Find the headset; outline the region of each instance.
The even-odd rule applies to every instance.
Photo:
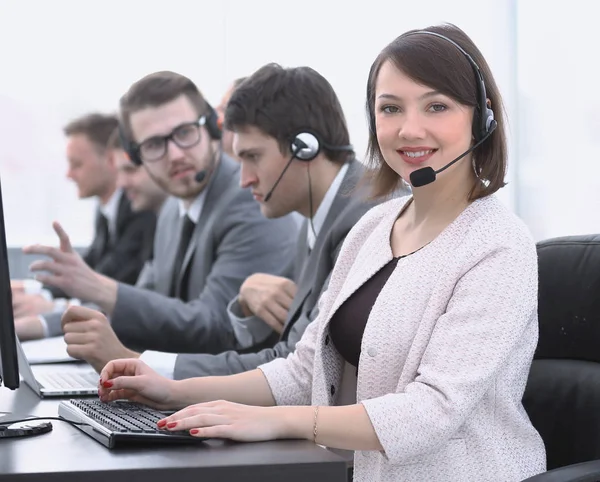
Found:
[[[207,113],[199,119],[199,124],[205,126],[211,139],[216,140],[220,140],[222,136],[222,129],[220,128],[218,115],[212,106],[206,102],[207,109]],[[139,145],[134,142],[127,137],[125,130],[121,122],[118,125],[119,138],[124,150],[133,164],[140,166],[142,164],[142,160],[139,154]]]
[[[473,135],[476,142],[480,141],[491,133],[496,128],[497,124],[494,117],[494,112],[488,104],[485,84],[481,70],[470,54],[469,54],[457,43],[444,35],[430,31],[416,31],[405,35],[405,37],[418,34],[431,35],[442,39],[454,45],[465,57],[473,68],[476,78],[476,83],[478,91],[478,100],[474,115],[473,126]]]
[[[323,148],[333,151],[344,151],[353,152],[355,148],[351,145],[334,146],[323,141],[317,133],[309,129],[302,129],[293,135],[290,146],[290,150],[294,156],[293,159],[297,159],[303,161],[311,161],[316,158]]]
[[[412,172],[410,176],[412,187],[420,187],[429,184],[435,180],[437,174],[448,168],[474,150],[484,142],[493,132],[496,129],[497,125],[492,108],[488,104],[485,83],[480,68],[471,56],[459,45],[456,42],[445,36],[436,32],[422,30],[407,33],[403,37],[415,35],[429,35],[434,36],[452,44],[463,54],[473,68],[476,77],[477,95],[477,105],[475,109],[472,128],[473,137],[475,141],[474,145],[461,155],[435,172],[431,167],[422,168]],[[369,102],[368,106],[369,112],[369,121],[371,132],[376,133],[373,107]]]
[[[306,162],[310,162],[316,158],[323,148],[333,151],[341,151],[354,152],[354,148],[351,144],[337,146],[329,144],[323,141],[317,133],[309,129],[301,129],[291,136],[290,148],[292,155],[274,184],[265,196],[264,201],[268,202],[277,186],[278,185],[294,159]]]

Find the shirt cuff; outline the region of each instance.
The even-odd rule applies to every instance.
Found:
[[[140,355],[140,359],[156,372],[165,377],[170,379],[174,379],[174,373],[176,361],[178,355],[173,353],[169,353],[153,351],[145,351]]]
[[[53,296],[51,292],[50,291],[46,289],[42,289],[40,292],[40,295],[45,299],[48,301],[52,301],[53,300]]]
[[[245,317],[239,304],[237,296],[228,304],[227,311],[236,338],[238,343],[238,349],[245,349],[260,344],[270,336],[273,331],[270,326],[261,319],[255,316]]]
[[[43,315],[38,315],[38,318],[41,324],[42,328],[42,337],[44,338],[48,338],[49,336],[49,330],[48,325],[46,320]]]

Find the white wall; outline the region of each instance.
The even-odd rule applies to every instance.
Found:
[[[553,8],[553,4],[528,1],[520,1],[518,7],[518,42],[519,48],[518,71],[520,125],[522,132],[519,145],[520,212],[537,239],[559,236],[600,232],[600,69],[598,65],[598,47],[597,16],[593,14],[593,4],[585,0],[571,0],[566,8],[562,3]]]
[[[119,98],[133,81],[154,70],[170,69],[192,77],[210,101],[216,103],[232,79],[249,74],[265,63],[275,61],[287,66],[309,65],[327,77],[337,91],[348,118],[352,139],[359,154],[365,153],[367,130],[364,109],[366,79],[370,65],[380,50],[391,40],[405,31],[442,22],[452,22],[464,29],[480,47],[490,64],[503,93],[513,129],[515,125],[516,82],[514,45],[514,8],[512,0],[485,2],[474,0],[399,2],[395,0],[374,0],[354,4],[340,0],[305,0],[300,4],[269,0],[215,0],[211,1],[173,0],[106,0],[94,3],[71,0],[0,0],[0,138],[0,166],[9,244],[15,246],[37,242],[56,243],[49,223],[56,218],[65,225],[74,243],[85,244],[91,239],[93,202],[77,200],[75,188],[65,179],[66,165],[61,127],[72,118],[92,110],[115,110]],[[512,182],[500,195],[511,208],[516,198],[515,186]],[[515,179],[516,169],[511,164],[509,180]]]

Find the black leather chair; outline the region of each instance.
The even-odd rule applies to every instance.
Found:
[[[546,447],[548,472],[529,479],[533,482],[552,481],[600,481],[600,390],[600,235],[584,235],[549,239],[538,243],[539,269],[539,317],[540,337],[523,402],[533,424],[542,436]],[[589,463],[571,467],[565,467],[583,462]]]

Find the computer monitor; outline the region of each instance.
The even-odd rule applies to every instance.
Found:
[[[1,178],[0,180],[0,384],[12,390],[19,388],[20,378],[18,364],[14,320],[12,302],[12,297],[9,268],[8,263],[8,251],[6,238],[4,214],[2,197]]]

